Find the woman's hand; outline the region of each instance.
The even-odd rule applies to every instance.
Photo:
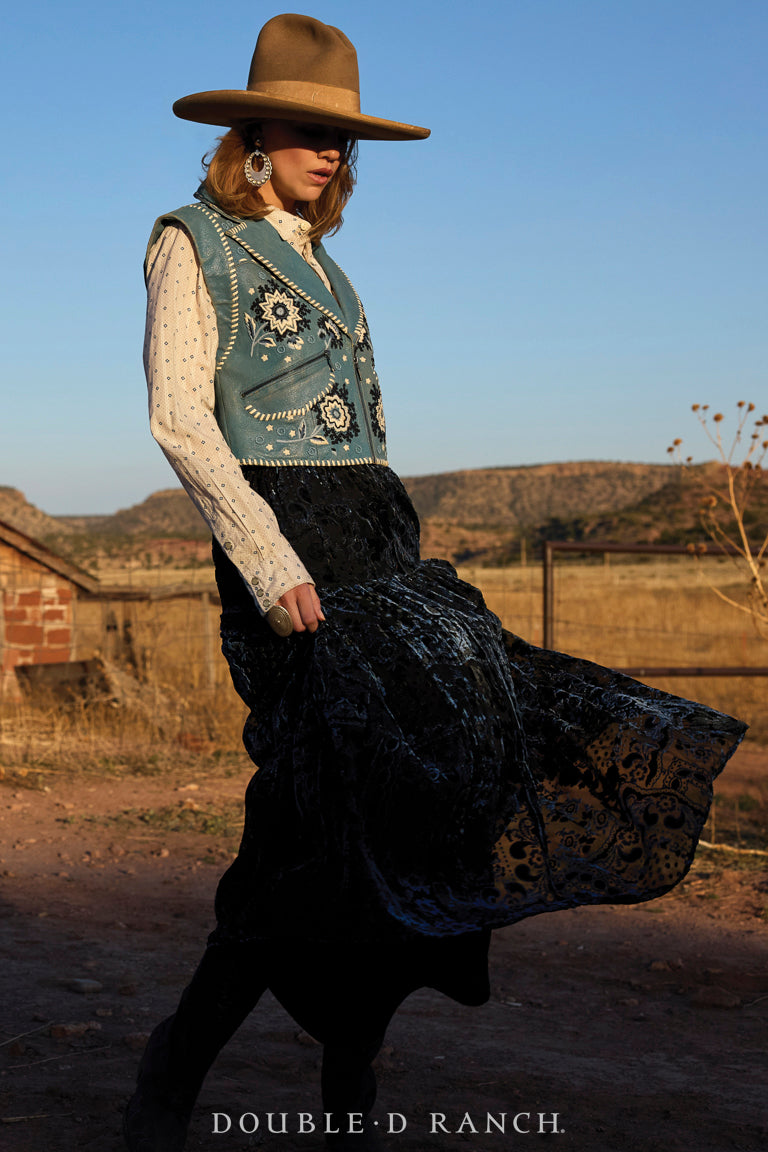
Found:
[[[295,632],[301,632],[308,630],[313,633],[317,630],[320,622],[325,620],[317,593],[313,585],[305,583],[293,588],[281,596],[277,603],[289,613]]]

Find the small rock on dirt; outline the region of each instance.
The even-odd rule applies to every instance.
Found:
[[[150,1032],[133,1032],[123,1035],[123,1044],[130,1049],[136,1051],[143,1051],[150,1037]]]
[[[94,993],[102,991],[103,987],[102,983],[97,980],[90,978],[74,978],[66,980],[66,985],[67,989],[81,994]]]
[[[693,991],[689,997],[689,1002],[695,1007],[708,1007],[726,1009],[734,1009],[741,1006],[741,999],[729,990],[717,987],[701,987]]]
[[[86,1021],[84,1022],[74,1022],[63,1024],[52,1024],[49,1030],[49,1034],[52,1038],[59,1039],[67,1039],[80,1037],[91,1031],[101,1031],[101,1024],[95,1021]]]
[[[742,1008],[742,1002],[735,993],[729,992],[727,988],[706,987],[704,988],[695,988],[689,997],[689,1001],[696,1008]]]

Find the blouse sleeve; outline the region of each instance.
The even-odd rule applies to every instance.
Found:
[[[239,570],[260,610],[264,613],[287,591],[301,583],[314,583],[303,564],[281,532],[271,507],[245,482],[238,463],[225,440],[214,415],[214,371],[218,340],[215,311],[207,290],[194,246],[185,231],[177,226],[167,226],[149,254],[147,284],[148,298],[144,358],[148,389],[151,431],[183,486],[209,526],[213,534]]]

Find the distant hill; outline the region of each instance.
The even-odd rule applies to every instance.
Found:
[[[537,539],[541,541],[545,539],[596,542],[670,544],[683,544],[699,542],[706,539],[699,513],[704,485],[708,483],[716,491],[723,491],[723,466],[712,462],[698,466],[684,473],[677,469],[671,470],[664,485],[632,504],[606,512],[597,509],[571,518],[554,517],[544,521],[538,526]],[[755,486],[743,520],[748,537],[754,542],[762,542],[768,530],[768,485],[763,477],[762,483]]]
[[[667,465],[601,462],[571,462],[520,467],[468,470],[403,479],[422,521],[422,554],[466,563],[501,564],[518,557],[521,538],[532,544],[539,538],[539,526],[546,522],[570,522],[597,511],[608,514],[630,506],[668,484],[676,469]]]
[[[182,488],[158,490],[140,503],[107,516],[56,517],[57,521],[69,529],[89,533],[98,533],[116,536],[166,537],[182,539],[208,539],[210,534],[204,521]]]
[[[600,462],[575,462],[508,468],[478,469],[407,478],[404,482],[422,519],[432,518],[470,525],[495,525],[513,529],[537,524],[550,517],[570,517],[593,510],[615,510],[632,504],[667,484],[673,469],[666,465]]]
[[[56,518],[49,516],[28,501],[20,490],[7,486],[0,486],[0,519],[18,531],[35,538],[42,539],[49,535],[58,533],[62,530]]]
[[[151,566],[158,564],[171,568],[210,563],[210,534],[202,518],[181,488],[158,491],[139,504],[111,515],[49,516],[28,501],[19,489],[0,486],[0,519],[18,530],[42,541],[55,551],[86,568]]]
[[[498,565],[518,558],[522,539],[530,549],[546,539],[616,542],[685,543],[703,539],[698,514],[701,493],[697,478],[718,478],[719,464],[701,465],[685,476],[675,466],[601,462],[577,462],[519,467],[465,470],[403,479],[422,520],[422,554],[463,562]],[[51,517],[30,504],[16,488],[0,487],[0,518],[87,567],[132,563],[160,563],[169,567],[208,562],[209,534],[204,522],[181,488],[160,490],[138,504],[109,516]],[[768,492],[754,500],[750,516],[756,537],[768,524]]]

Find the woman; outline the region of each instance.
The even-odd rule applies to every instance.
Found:
[[[355,50],[341,32],[308,17],[289,15],[273,18],[260,33],[247,90],[195,94],[174,105],[178,116],[228,127],[195,203],[159,219],[150,241],[147,268],[149,302],[146,358],[153,432],[211,527],[222,606],[222,642],[237,689],[252,709],[243,739],[259,769],[248,788],[243,842],[216,895],[217,928],[175,1015],[154,1030],[124,1124],[131,1152],[181,1150],[196,1094],[213,1059],[268,986],[324,1047],[322,1090],[330,1148],[378,1148],[370,1113],[376,1089],[371,1065],[392,1014],[409,991],[428,984],[469,1005],[488,999],[487,948],[490,929],[539,912],[586,903],[645,900],[668,890],[688,869],[711,799],[711,782],[741,738],[743,726],[702,706],[670,697],[583,661],[537,650],[503,631],[478,594],[441,561],[418,561],[418,520],[401,484],[386,465],[384,418],[366,318],[352,285],[318,241],[334,228],[352,191],[353,139],[423,139],[428,131],[360,113]],[[312,969],[302,970],[305,941],[312,941]]]

